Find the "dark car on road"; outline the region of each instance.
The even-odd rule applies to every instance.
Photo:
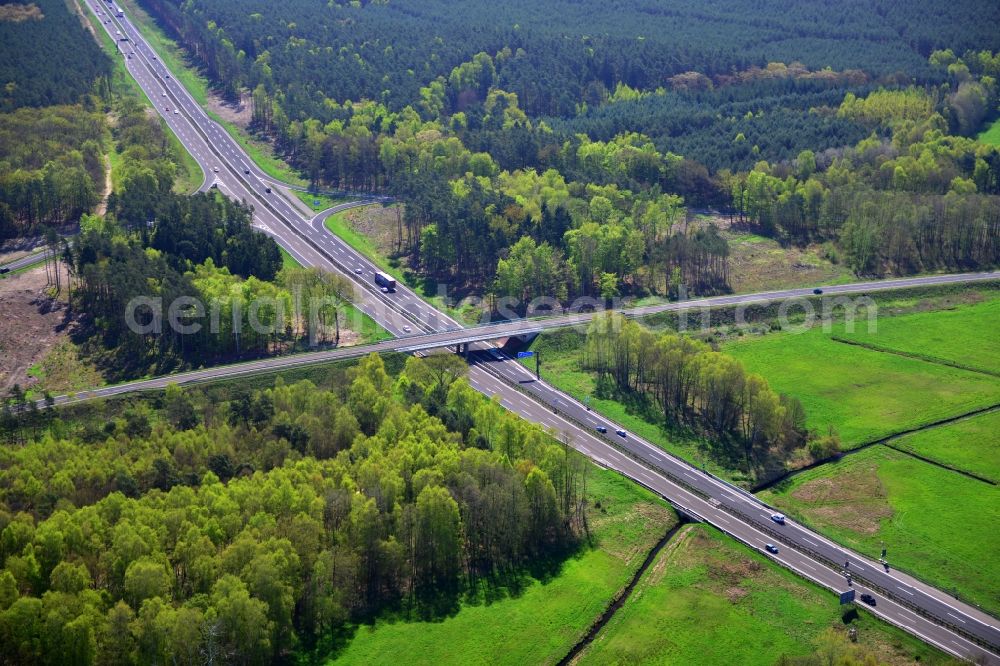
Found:
[[[864,603],[870,606],[876,606],[876,600],[871,594],[865,593],[860,596],[860,600]]]
[[[823,290],[820,288],[817,288],[813,289],[813,294],[818,295],[819,295],[823,294]]]
[[[777,554],[779,552],[778,548],[774,544],[768,543],[765,547],[767,551],[773,554]]]
[[[616,434],[621,437],[623,438],[627,437],[626,431],[619,429],[620,430],[616,430]]]
[[[607,433],[607,428],[604,426],[596,426],[596,431],[603,434]]]

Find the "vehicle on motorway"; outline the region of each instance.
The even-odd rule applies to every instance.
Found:
[[[354,270],[355,274],[360,275],[364,272],[363,271],[361,268],[357,268]]]
[[[396,280],[385,272],[377,271],[374,278],[375,283],[381,287],[384,293],[387,293],[396,289]]]
[[[604,426],[596,426],[596,431],[602,434],[606,434],[608,429]]]
[[[176,115],[179,115],[179,111],[178,109],[174,109],[174,112],[172,112]]]
[[[627,434],[625,430],[619,429],[615,431],[617,435],[623,438],[627,437]]]
[[[776,513],[771,516],[772,521],[779,524],[784,525],[786,520],[784,515],[780,513]]]
[[[161,92],[161,96],[163,97],[167,97],[167,96],[166,92]]]
[[[777,554],[780,550],[774,544],[768,543],[767,543],[765,547],[765,549],[769,552],[773,554]]]
[[[249,175],[250,173],[250,169],[244,169],[244,174]]]
[[[219,185],[218,181],[216,180],[211,184],[210,189],[217,189]]]
[[[269,194],[271,193],[271,188],[269,187],[265,187],[265,192]]]
[[[412,332],[411,326],[405,325],[401,328],[404,333],[408,333]]]
[[[499,361],[503,361],[505,358],[501,351],[495,348],[489,349],[489,353],[495,360]]]
[[[860,600],[864,603],[870,606],[876,606],[876,601],[873,595],[865,593],[860,596]]]
[[[0,267],[0,274],[5,274],[9,272],[10,272],[10,268],[8,267]]]
[[[815,288],[814,290],[813,288],[813,293],[817,295],[821,295],[823,292],[824,291],[820,288]]]
[[[219,168],[218,166],[214,166],[213,168],[213,172],[217,173],[219,172]]]
[[[157,56],[154,54],[151,55],[152,60],[157,60]]]
[[[166,74],[165,73],[164,78],[169,79],[172,77],[168,74]]]

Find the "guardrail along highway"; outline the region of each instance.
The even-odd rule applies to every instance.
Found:
[[[616,470],[662,495],[683,513],[711,524],[760,551],[768,541],[782,546],[772,558],[802,576],[836,592],[848,589],[844,565],[849,562],[855,590],[875,594],[879,604],[869,611],[953,655],[1000,665],[1000,631],[997,620],[929,585],[848,550],[790,520],[780,525],[771,520],[772,510],[751,495],[631,435],[622,438],[615,435],[616,425],[535,377],[513,359],[494,357],[486,340],[587,322],[590,313],[502,323],[467,329],[434,308],[402,284],[394,293],[382,293],[370,280],[378,267],[323,227],[323,214],[311,217],[302,214],[299,204],[281,195],[279,183],[263,173],[224,129],[213,122],[164,64],[128,18],[112,16],[103,2],[86,0],[122,53],[127,69],[206,174],[202,189],[214,186],[226,194],[254,205],[254,224],[272,237],[301,263],[348,275],[357,287],[356,306],[398,338],[374,345],[262,360],[103,388],[57,399],[61,403],[157,388],[167,384],[222,379],[255,372],[269,372],[377,351],[410,351],[470,343],[469,383],[486,395],[498,395],[504,407],[555,432],[597,463]],[[741,304],[811,295],[811,290],[786,290],[763,294],[728,296],[639,308],[626,312],[632,317],[664,311]],[[855,294],[882,289],[999,279],[1000,272],[952,276],[939,276],[831,287],[825,290],[828,296]],[[606,425],[611,437],[596,432],[597,425]]]

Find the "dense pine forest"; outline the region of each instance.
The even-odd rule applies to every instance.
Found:
[[[405,275],[445,284],[521,316],[536,299],[680,298],[731,291],[731,237],[762,235],[777,253],[816,247],[860,277],[995,268],[1000,261],[1000,149],[976,138],[1000,113],[1000,6],[994,1],[660,0],[467,0],[136,0],[188,53],[224,101],[250,100],[249,131],[320,190],[389,195],[402,205],[386,242]],[[447,354],[376,357],[305,373],[311,381],[250,380],[54,410],[53,400],[15,387],[0,407],[0,661],[4,664],[282,664],[326,661],[365,624],[444,620],[466,605],[488,606],[557,574],[594,544],[586,516],[608,513],[587,494],[588,463],[563,442],[471,388],[464,358]],[[57,260],[46,261],[43,307],[65,298],[75,351],[111,382],[340,343],[354,293],[348,278],[297,266],[253,226],[253,208],[218,192],[178,195],[179,145],[145,100],[121,89],[122,66],[106,57],[70,2],[37,0],[0,8],[0,237],[44,236]],[[610,316],[595,318],[584,343],[579,370],[596,374],[595,395],[640,407],[671,431],[699,438],[734,469],[784,471],[788,461],[822,460],[839,453],[838,435],[808,430],[803,404],[710,343]],[[186,335],[158,320],[151,303],[180,303],[180,324],[207,323],[194,302],[213,308],[214,325]]]
[[[23,106],[36,107],[77,103],[86,100],[99,80],[105,80],[111,75],[111,62],[84,26],[81,19],[64,0],[33,0],[25,5],[4,2],[0,8],[27,7],[24,12],[0,12],[0,44],[4,45],[0,58],[0,111],[6,112]],[[23,21],[14,18],[26,17]],[[5,150],[0,146],[0,155]]]
[[[396,254],[422,275],[476,292],[517,298],[638,295],[718,292],[729,290],[727,243],[713,226],[687,224],[686,207],[709,207],[784,243],[830,242],[859,276],[995,266],[998,258],[997,150],[966,139],[997,113],[998,36],[984,26],[1000,11],[992,2],[916,8],[910,3],[766,3],[762,5],[671,3],[668,8],[646,3],[465,3],[460,13],[439,2],[239,4],[145,0],[144,6],[188,47],[225,97],[246,90],[252,99],[254,129],[318,186],[393,193],[407,204],[395,243]],[[921,100],[897,116],[895,95]]]
[[[74,11],[62,0],[42,0],[25,5],[13,4],[0,5],[10,10],[0,13],[0,94],[0,240],[38,231],[42,226],[57,226],[76,221],[97,204],[103,190],[108,132],[102,109],[110,91],[111,63]]]

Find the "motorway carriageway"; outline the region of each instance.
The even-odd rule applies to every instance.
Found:
[[[782,546],[775,559],[807,578],[838,592],[847,588],[840,560],[850,561],[859,593],[871,585],[879,606],[867,609],[951,654],[1000,664],[999,655],[983,649],[978,642],[1000,650],[1000,632],[995,619],[917,580],[880,570],[879,566],[788,520],[783,527],[770,522],[770,508],[737,488],[709,476],[652,445],[630,436],[621,441],[596,434],[588,420],[599,418],[570,397],[533,378],[519,363],[483,355],[487,345],[475,342],[469,372],[470,385],[489,395],[499,394],[505,407],[566,437],[572,445],[599,463],[617,470],[665,497],[682,512],[710,523],[755,548],[761,549],[765,540]],[[417,347],[436,333],[452,333],[453,338],[469,337],[459,324],[436,310],[402,284],[394,294],[382,294],[371,282],[376,266],[320,226],[321,215],[307,221],[277,190],[277,183],[261,172],[233,139],[212,120],[168,71],[129,20],[110,16],[104,4],[89,0],[108,32],[120,29],[131,41],[117,43],[126,57],[127,68],[207,175],[201,189],[209,189],[213,183],[224,193],[255,205],[254,224],[273,237],[301,263],[344,273],[361,288],[356,305],[393,334],[412,339],[367,346],[365,350]],[[192,376],[223,379],[250,371],[268,371],[299,364],[296,356],[265,360],[151,380],[181,382]],[[763,295],[717,297],[711,304],[720,305],[811,295],[811,290],[790,290]],[[895,281],[895,287],[995,279],[1000,276],[995,273],[976,276],[939,276]],[[858,293],[878,288],[871,284],[827,288],[827,295]],[[638,309],[636,315],[695,306],[685,302]],[[77,399],[126,392],[114,386],[80,394]],[[516,326],[545,328],[562,325],[548,321],[516,322]],[[494,338],[497,333],[477,329],[475,334]],[[153,388],[147,381],[126,386]],[[612,433],[619,426],[602,419]]]

